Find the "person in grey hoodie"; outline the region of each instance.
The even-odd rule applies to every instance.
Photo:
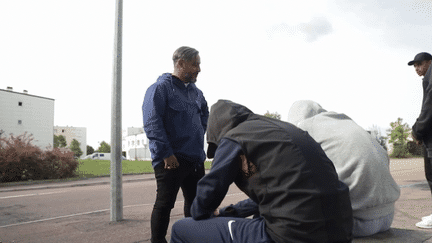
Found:
[[[289,110],[288,121],[303,130],[308,132],[311,137],[320,144],[326,154],[334,164],[339,178],[343,182],[349,187],[351,201],[353,212],[353,237],[362,237],[372,235],[376,233],[388,230],[392,223],[394,215],[394,209],[395,201],[400,197],[400,189],[392,177],[389,170],[389,158],[386,151],[374,137],[354,122],[351,118],[344,114],[333,112],[329,112],[324,109],[316,102],[307,100],[296,101]]]

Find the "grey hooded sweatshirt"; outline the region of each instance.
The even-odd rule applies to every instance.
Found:
[[[386,216],[394,212],[394,207],[395,201],[400,197],[400,191],[399,187],[392,177],[389,170],[389,159],[386,151],[380,145],[376,139],[353,121],[347,115],[333,112],[329,112],[322,108],[318,103],[306,100],[307,101],[298,101],[293,104],[289,112],[288,121],[303,130],[308,132],[311,137],[320,144],[323,149],[335,166],[339,179],[349,187],[353,213],[353,217],[364,220],[371,220]]]

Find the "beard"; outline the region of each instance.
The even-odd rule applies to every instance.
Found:
[[[185,76],[185,80],[187,83],[191,83],[195,84],[197,81],[197,74],[192,74],[194,73],[190,74],[189,74]]]

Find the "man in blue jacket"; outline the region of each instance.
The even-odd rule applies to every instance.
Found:
[[[191,217],[190,208],[196,194],[197,182],[205,175],[204,168],[205,155],[204,148],[204,135],[206,130],[209,113],[207,103],[202,92],[195,85],[197,76],[200,71],[200,57],[197,50],[189,47],[180,47],[173,53],[174,72],[161,75],[156,82],[147,89],[142,107],[143,113],[144,129],[148,138],[157,185],[157,194],[151,218],[151,242],[167,242],[165,238],[169,222],[171,209],[173,208],[180,186],[184,196],[184,211],[185,217]]]
[[[299,243],[309,242],[330,243],[344,243],[352,241],[352,212],[348,187],[339,180],[334,166],[319,145],[308,134],[289,123],[255,114],[246,107],[227,100],[220,100],[211,107],[207,135],[208,148],[207,157],[214,158],[211,171],[198,182],[197,194],[191,209],[192,217],[178,221],[172,226],[171,243],[186,242],[190,243],[213,242],[243,242],[252,243],[256,242]],[[219,206],[233,182],[257,205],[259,217],[252,219],[235,217],[214,217],[214,212]]]
[[[421,77],[424,76],[422,85],[423,87],[423,97],[422,106],[420,114],[412,128],[412,134],[418,144],[423,144],[424,148],[424,154],[425,176],[432,191],[432,166],[431,162],[432,154],[432,82],[430,63],[431,64],[432,57],[429,53],[423,52],[416,55],[414,59],[407,64],[410,65],[414,65],[416,73]],[[417,223],[416,226],[422,228],[432,228],[432,215],[423,217],[421,222]]]

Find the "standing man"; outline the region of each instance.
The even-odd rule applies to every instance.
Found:
[[[197,76],[200,71],[200,59],[199,52],[192,48],[184,46],[177,49],[173,54],[174,72],[162,74],[155,83],[147,89],[142,107],[143,113],[144,129],[148,138],[157,185],[157,194],[151,218],[151,242],[167,242],[165,238],[169,222],[171,210],[174,206],[179,188],[182,188],[184,199],[184,217],[191,217],[190,208],[196,194],[197,182],[205,175],[204,168],[205,155],[204,148],[204,135],[206,130],[209,113],[207,103],[202,92],[195,85]]]
[[[431,162],[432,154],[432,95],[431,72],[430,64],[431,64],[432,57],[429,53],[423,52],[416,55],[413,61],[409,61],[408,65],[414,65],[416,71],[419,76],[424,76],[422,86],[423,84],[423,97],[422,106],[420,114],[412,128],[412,134],[418,144],[423,144],[424,148],[424,155],[425,173],[429,186],[432,191],[432,166]],[[430,216],[423,217],[421,222],[417,223],[416,226],[422,228],[432,228],[432,215],[428,215]]]

